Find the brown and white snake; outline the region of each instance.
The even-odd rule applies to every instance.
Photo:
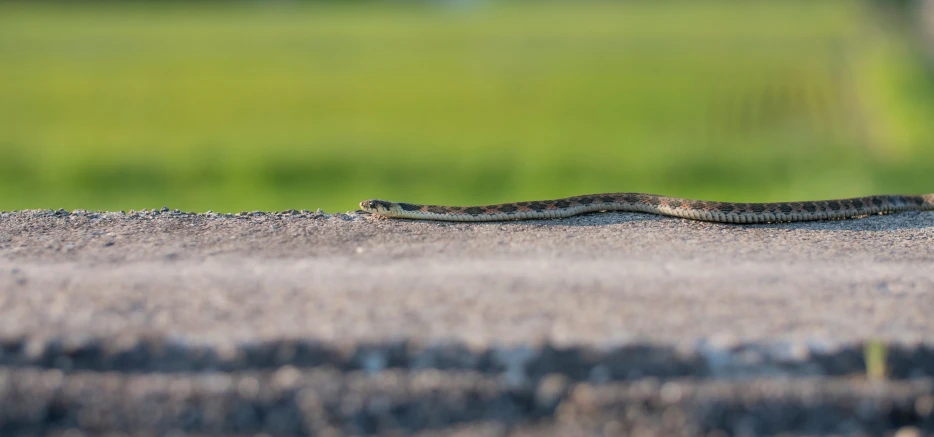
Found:
[[[704,201],[637,193],[608,193],[606,194],[584,195],[559,199],[464,207],[423,205],[377,200],[367,200],[360,203],[362,210],[384,217],[465,222],[563,218],[586,213],[602,211],[624,211],[649,213],[705,221],[740,224],[858,218],[872,215],[908,211],[934,211],[934,194],[914,195],[879,195],[857,198],[817,201],[762,203],[743,203]]]

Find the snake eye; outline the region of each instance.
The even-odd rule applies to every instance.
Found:
[[[390,208],[390,203],[385,201],[377,200],[368,200],[361,202],[361,208],[378,212],[384,211],[388,211]]]

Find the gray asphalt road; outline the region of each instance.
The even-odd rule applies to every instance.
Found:
[[[605,213],[552,221],[470,224],[387,220],[365,215],[298,212],[225,215],[154,211],[123,213],[31,211],[0,213],[0,403],[0,435],[47,435],[81,430],[146,433],[320,435],[416,433],[427,435],[618,435],[644,431],[650,435],[797,435],[934,431],[934,347],[934,213],[912,212],[857,220],[744,226],[713,224],[630,213]],[[888,381],[865,382],[864,343],[888,344]]]

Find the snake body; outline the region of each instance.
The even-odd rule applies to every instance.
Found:
[[[586,213],[602,211],[623,211],[648,213],[703,221],[744,224],[775,222],[787,222],[854,218],[905,211],[934,211],[934,194],[914,195],[879,195],[835,200],[767,203],[738,203],[694,200],[639,193],[609,193],[569,197],[560,199],[509,203],[493,205],[464,207],[424,205],[376,200],[367,200],[360,203],[362,210],[384,217],[467,222],[563,218]]]

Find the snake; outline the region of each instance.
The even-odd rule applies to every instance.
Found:
[[[848,219],[907,211],[934,211],[934,194],[912,195],[876,195],[864,197],[816,201],[757,203],[742,203],[696,200],[640,193],[608,193],[604,194],[584,195],[551,200],[529,201],[479,206],[452,206],[424,205],[372,199],[359,203],[362,210],[380,217],[444,221],[475,222],[564,218],[592,212],[619,211],[647,213],[710,222],[745,224],[823,220]]]

